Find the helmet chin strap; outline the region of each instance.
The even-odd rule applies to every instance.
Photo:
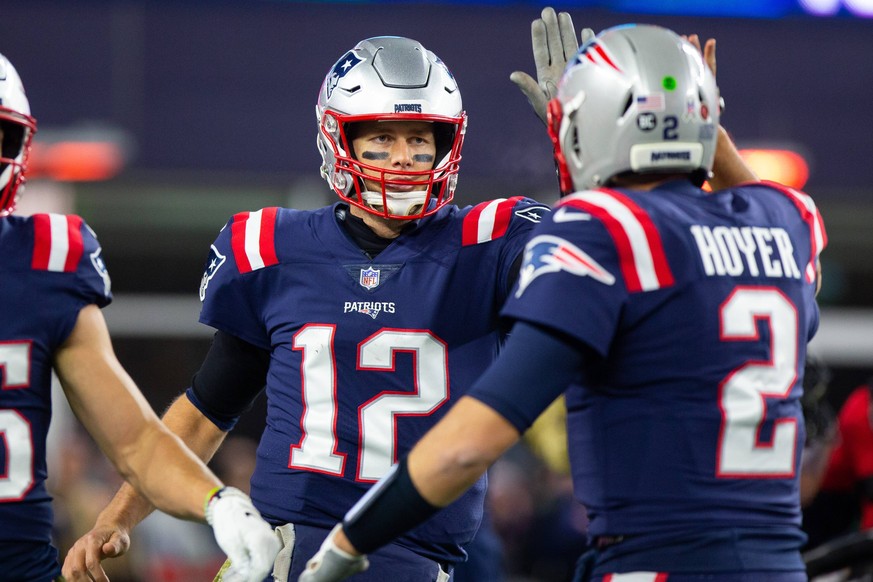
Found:
[[[381,208],[386,200],[388,205],[388,213],[397,216],[406,216],[419,213],[426,200],[428,192],[427,190],[423,190],[407,192],[386,192],[384,201],[381,192],[375,192],[364,190],[361,193],[361,198],[367,205],[377,208]]]

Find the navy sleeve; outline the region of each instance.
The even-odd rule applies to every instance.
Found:
[[[239,417],[251,408],[256,398],[265,387],[270,358],[269,352],[219,330],[214,336],[212,345],[201,367],[192,380],[192,386],[187,393],[189,400],[221,430],[228,431],[234,427]]]
[[[520,432],[524,432],[545,409],[574,382],[579,381],[596,356],[591,348],[557,332],[523,322],[517,322],[513,328],[505,345],[498,358],[474,385],[468,394],[492,408],[504,417]]]

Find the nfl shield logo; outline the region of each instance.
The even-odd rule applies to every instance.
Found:
[[[361,269],[359,284],[366,289],[374,289],[380,284],[380,270],[378,270],[371,268]]]

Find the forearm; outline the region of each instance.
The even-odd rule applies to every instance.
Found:
[[[709,181],[711,188],[715,191],[736,186],[740,184],[759,181],[759,179],[743,159],[729,135],[727,131],[723,126],[719,126],[716,150],[712,172],[712,177]]]
[[[520,436],[513,426],[491,408],[474,398],[463,398],[443,420],[439,423],[413,448],[408,458],[410,477],[421,496],[432,505],[443,507],[448,505],[459,497],[481,477],[492,463],[515,442]]]
[[[209,462],[226,435],[210,422],[182,395],[169,408],[162,419],[166,428],[177,436],[203,464]],[[124,483],[110,504],[101,515],[101,519],[109,520],[130,530],[154,510],[155,506],[129,483]],[[179,488],[193,476],[186,474],[186,466],[191,460],[187,451],[178,452],[176,443],[164,443],[177,454],[167,459],[161,457],[144,459],[145,466],[156,463],[157,477],[161,482],[174,478],[180,481]],[[154,494],[150,494],[150,483],[133,481],[150,498],[154,500]],[[202,519],[202,496],[198,505],[200,513],[179,516],[191,519]],[[220,484],[213,477],[208,482],[208,490]],[[149,450],[159,450],[160,445],[156,444]],[[146,471],[145,475],[150,475],[151,469],[140,469]],[[202,495],[202,485],[198,490],[197,495]],[[156,485],[161,486],[160,481]]]
[[[422,438],[409,455],[385,477],[346,515],[343,528],[336,537],[338,548],[350,553],[370,552],[426,520],[439,508],[446,506],[463,494],[503,452],[518,440],[520,434],[510,423],[488,406],[470,397],[463,397],[443,419]]]

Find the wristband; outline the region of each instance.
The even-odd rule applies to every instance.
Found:
[[[212,500],[220,494],[225,488],[224,486],[216,486],[210,490],[207,494],[205,498],[204,507],[204,514],[208,513],[208,508]]]
[[[407,463],[405,457],[347,513],[343,522],[343,530],[352,545],[361,553],[368,554],[428,519],[442,508],[432,505],[424,499],[415,487],[409,475]]]

